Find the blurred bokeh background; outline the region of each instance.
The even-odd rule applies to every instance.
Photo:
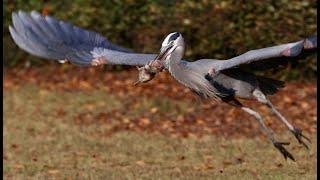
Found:
[[[175,31],[182,32],[187,42],[186,58],[192,61],[198,58],[207,58],[226,59],[250,50],[300,40],[308,36],[316,34],[317,26],[316,0],[256,0],[252,1],[232,0],[202,0],[172,1],[152,0],[140,1],[136,0],[110,1],[83,0],[67,1],[33,0],[26,1],[22,0],[4,0],[4,19],[4,47],[5,56],[3,61],[5,66],[10,67],[47,64],[51,62],[40,60],[18,49],[9,36],[8,26],[11,22],[11,12],[19,10],[29,11],[33,10],[70,22],[75,25],[99,32],[113,42],[140,52],[157,52],[164,37],[169,33]],[[285,72],[269,73],[280,78],[294,79],[301,78],[309,79],[316,77],[316,55],[301,63],[289,65],[290,73]]]
[[[302,129],[304,134],[311,138],[310,150],[305,150],[283,124],[279,122],[266,106],[249,101],[242,102],[262,114],[268,127],[274,131],[278,140],[292,143],[287,147],[296,159],[296,163],[284,160],[282,156],[272,145],[260,129],[259,123],[247,113],[223,103],[201,101],[187,88],[180,84],[167,73],[160,73],[150,82],[136,86],[132,85],[137,79],[137,71],[135,67],[105,66],[82,68],[67,63],[63,64],[29,55],[15,45],[9,34],[8,27],[11,23],[11,12],[21,10],[28,11],[35,10],[42,13],[100,33],[116,44],[132,49],[138,52],[157,53],[164,36],[173,31],[180,31],[187,42],[186,59],[210,58],[227,59],[250,50],[301,40],[317,33],[317,0],[189,0],[181,1],[147,0],[75,0],[71,1],[45,0],[4,0],[3,50],[4,78],[4,122],[3,179],[214,179],[293,179],[315,179],[317,175],[317,140],[316,63],[316,53],[300,63],[290,63],[285,70],[262,72],[269,76],[286,81],[286,87],[269,98],[280,112],[293,124]]]

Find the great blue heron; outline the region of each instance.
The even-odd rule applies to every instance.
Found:
[[[111,43],[101,35],[94,32],[85,30],[48,16],[43,16],[34,11],[28,14],[21,11],[12,14],[13,26],[9,26],[10,33],[16,44],[21,48],[31,54],[48,59],[57,60],[61,62],[69,61],[74,64],[81,66],[95,66],[103,64],[118,64],[139,66],[139,80],[136,84],[140,82],[147,82],[153,78],[156,73],[166,70],[179,82],[192,90],[201,97],[207,99],[213,99],[227,103],[240,108],[254,117],[260,124],[263,130],[276,148],[282,153],[285,159],[289,158],[293,160],[295,159],[284,147],[289,142],[279,142],[275,140],[272,133],[266,126],[261,115],[257,112],[239,102],[238,99],[252,99],[264,104],[272,110],[276,115],[288,128],[294,135],[300,144],[308,148],[303,138],[310,142],[308,138],[302,134],[300,129],[290,124],[286,119],[272,104],[265,95],[271,95],[276,93],[278,89],[284,87],[284,82],[242,71],[242,67],[246,67],[265,70],[278,67],[281,64],[285,63],[288,58],[300,58],[305,55],[307,50],[316,49],[317,45],[317,37],[315,36],[296,42],[250,51],[242,55],[226,60],[201,59],[193,62],[182,60],[185,48],[185,43],[181,34],[177,32],[170,33],[164,40],[159,54],[143,54],[135,53],[129,50]]]

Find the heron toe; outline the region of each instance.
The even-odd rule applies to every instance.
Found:
[[[287,158],[289,158],[293,161],[295,161],[295,160],[292,154],[287,151],[284,147],[284,145],[288,145],[291,143],[287,142],[278,142],[274,141],[273,144],[281,153],[287,161]]]
[[[294,127],[295,128],[291,131],[295,136],[299,143],[303,145],[306,149],[310,149],[309,148],[306,143],[302,140],[302,138],[306,139],[310,144],[311,142],[311,140],[307,137],[302,134],[302,130],[298,128]]]

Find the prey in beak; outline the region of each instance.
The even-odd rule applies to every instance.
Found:
[[[156,73],[163,71],[165,69],[164,65],[164,61],[168,55],[173,52],[176,48],[177,46],[175,42],[176,39],[181,36],[180,33],[175,32],[168,35],[163,42],[159,53],[155,58],[155,59],[149,62],[144,66],[140,67],[137,67],[137,68],[139,72],[139,77],[138,81],[134,83],[134,85],[138,85],[139,83],[143,83],[147,82],[151,80],[155,77]]]
[[[169,45],[161,48],[160,52],[156,57],[155,59],[151,61],[147,64],[146,65],[141,67],[137,67],[137,68],[139,72],[139,76],[138,81],[134,83],[135,86],[141,83],[145,83],[151,80],[155,77],[156,73],[163,71],[165,69],[164,66],[163,61],[170,52],[172,52],[172,49],[174,49],[174,47],[173,45]]]
[[[137,68],[139,72],[139,76],[138,81],[134,83],[135,86],[141,83],[145,83],[153,79],[156,73],[156,72],[151,71],[149,68],[147,68],[145,67],[150,65],[146,65],[142,67],[137,67]]]

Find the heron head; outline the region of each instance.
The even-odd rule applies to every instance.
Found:
[[[162,47],[161,47],[159,55],[155,58],[158,60],[163,60],[170,54],[178,47],[180,46],[184,47],[184,40],[181,34],[182,33],[177,32],[173,32],[166,36],[166,37],[162,43]]]
[[[135,85],[137,85],[140,83],[144,83],[149,81],[155,77],[156,73],[163,71],[164,69],[163,63],[160,61],[163,60],[175,50],[178,46],[184,47],[184,41],[182,35],[178,32],[174,32],[167,35],[162,44],[162,46],[160,52],[156,57],[155,59],[149,62],[149,63],[142,67],[136,67],[139,71],[139,78]]]

